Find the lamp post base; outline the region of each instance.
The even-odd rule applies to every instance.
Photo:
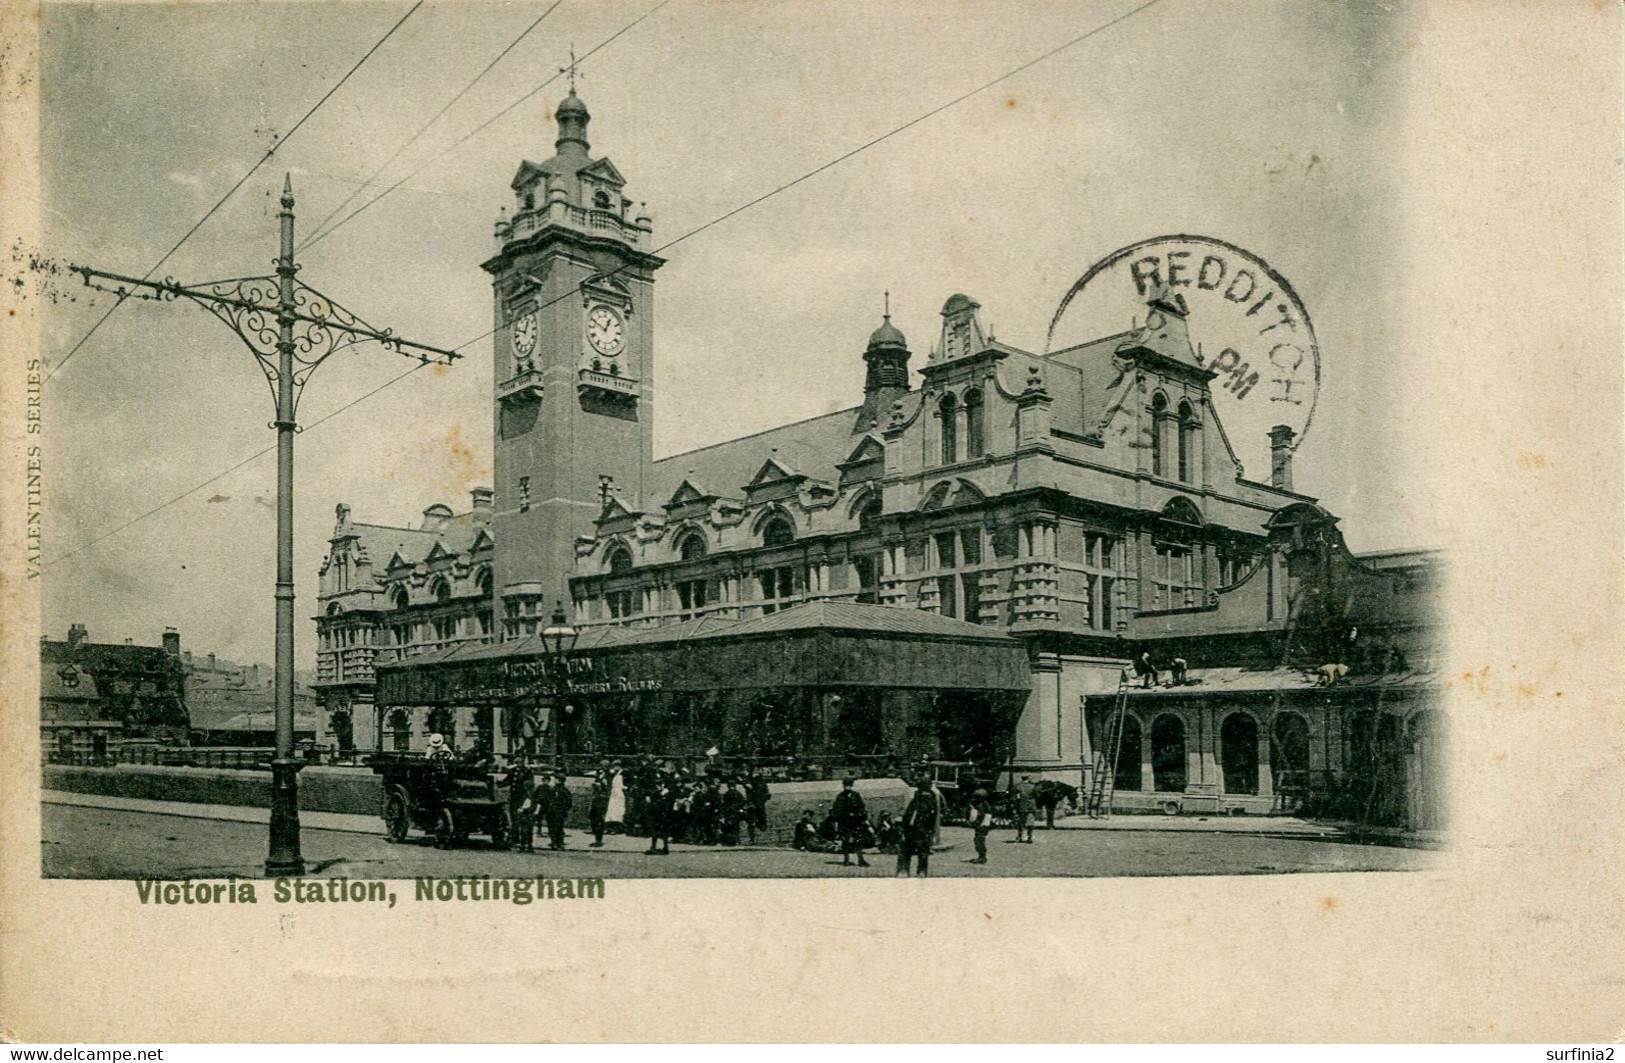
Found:
[[[272,779],[269,832],[269,854],[265,864],[265,877],[303,876],[306,871],[300,848],[300,830],[298,810],[298,773],[302,766],[300,762],[290,759],[277,759],[272,761]]]

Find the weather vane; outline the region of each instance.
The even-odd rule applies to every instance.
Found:
[[[573,43],[570,48],[570,64],[566,67],[559,68],[559,73],[566,73],[569,78],[570,92],[573,96],[576,91],[576,83],[578,76],[578,62],[575,55]]]

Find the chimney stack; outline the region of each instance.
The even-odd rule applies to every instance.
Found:
[[[488,487],[475,487],[470,490],[472,512],[478,520],[489,520],[493,507],[494,490]]]
[[[86,627],[80,623],[74,623],[69,628],[67,641],[70,652],[76,650],[89,639]]]
[[[213,674],[216,670],[216,654],[212,652],[209,653],[207,658],[208,664],[208,671]]]
[[[162,644],[165,654],[172,657],[178,657],[180,653],[180,637],[177,629],[173,627],[165,627],[162,639]]]
[[[1295,435],[1294,430],[1285,425],[1277,425],[1270,430],[1272,464],[1271,479],[1272,486],[1280,490],[1293,491],[1292,464],[1292,446]]]

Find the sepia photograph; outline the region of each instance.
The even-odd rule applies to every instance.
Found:
[[[7,93],[28,89],[37,157],[5,173],[36,205],[8,240],[6,298],[36,335],[9,370],[11,581],[34,598],[7,626],[10,684],[7,803],[22,796],[7,859],[33,861],[29,891],[117,886],[119,918],[276,919],[455,919],[470,944],[496,935],[488,913],[570,901],[586,920],[661,880],[736,880],[741,899],[798,884],[829,900],[949,906],[1002,889],[1125,889],[1115,899],[1277,889],[1325,917],[1368,888],[1420,919],[1447,919],[1486,792],[1517,802],[1520,783],[1478,773],[1484,706],[1504,695],[1547,717],[1589,696],[1546,670],[1465,651],[1494,612],[1537,627],[1533,590],[1477,606],[1493,511],[1473,496],[1467,371],[1510,372],[1459,328],[1460,209],[1448,186],[1486,179],[1458,157],[1492,130],[1430,111],[1447,60],[1494,64],[1459,39],[1470,5],[1066,0],[1050,3],[415,2],[20,5],[31,57],[8,30]],[[1497,1039],[1430,1013],[1410,1026],[1293,1026],[1300,1038]],[[1570,648],[1617,671],[1618,557],[1603,562],[1606,649]],[[1552,30],[1617,88],[1619,11],[1606,12],[1602,50]],[[368,1039],[514,1039],[514,1028],[423,1025]],[[1617,733],[1585,801],[1613,824]],[[1594,142],[1618,191],[1617,116],[1600,115]],[[1528,437],[1514,464],[1527,473],[1575,460]],[[1608,426],[1592,469],[1618,488],[1617,424]],[[1607,217],[1586,255],[1618,252],[1618,217]],[[1618,320],[1587,353],[1618,362]],[[1595,415],[1618,416],[1610,375]],[[1507,402],[1539,386],[1512,373]],[[547,1039],[613,1037],[582,1026]],[[1531,72],[1562,62],[1530,48]]]

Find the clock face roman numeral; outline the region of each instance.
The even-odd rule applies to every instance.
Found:
[[[615,309],[605,306],[597,306],[589,311],[586,321],[586,338],[595,351],[604,356],[613,357],[619,354],[625,347],[625,327],[623,318]]]
[[[538,325],[536,313],[532,311],[518,318],[512,323],[511,330],[512,342],[515,353],[520,357],[528,357],[535,349]]]

